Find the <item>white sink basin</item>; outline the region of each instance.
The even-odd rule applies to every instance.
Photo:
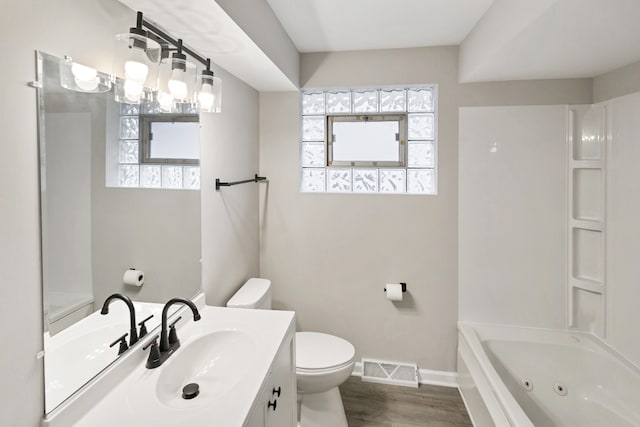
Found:
[[[210,333],[201,337],[178,349],[161,367],[157,368],[161,371],[157,381],[156,392],[161,402],[169,406],[177,408],[192,408],[209,404],[227,392],[241,381],[247,373],[256,356],[256,344],[249,335],[237,330],[223,330]],[[186,399],[182,397],[183,387],[191,382],[199,385],[199,395],[192,399]]]

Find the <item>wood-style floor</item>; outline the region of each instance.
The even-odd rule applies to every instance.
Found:
[[[424,426],[435,427],[472,426],[471,422],[458,390],[453,388],[426,385],[422,385],[417,389],[408,387],[387,385],[364,382],[358,377],[351,376],[340,388],[349,427],[407,427]]]

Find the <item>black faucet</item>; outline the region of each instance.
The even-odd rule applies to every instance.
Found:
[[[179,342],[177,342],[178,345],[171,345],[169,341],[167,328],[167,324],[168,310],[173,304],[179,303],[187,305],[191,310],[193,314],[193,320],[197,321],[201,319],[201,317],[194,303],[189,300],[185,299],[177,298],[173,298],[168,301],[165,305],[162,312],[162,326],[160,338],[160,352],[166,352],[172,349],[176,349],[179,347]]]
[[[201,317],[195,304],[188,300],[180,298],[172,298],[165,305],[162,312],[162,327],[160,337],[160,345],[157,344],[157,335],[153,341],[143,348],[143,351],[150,347],[150,351],[146,366],[147,368],[152,369],[157,367],[164,363],[180,346],[175,327],[175,325],[182,317],[178,317],[171,325],[167,324],[168,311],[171,306],[178,303],[186,305],[190,308],[193,314],[193,321],[199,321]],[[170,333],[166,330],[170,328]]]
[[[129,310],[130,318],[130,327],[129,338],[130,336],[129,346],[134,345],[138,340],[136,325],[135,310],[133,303],[129,297],[121,294],[113,294],[106,299],[101,310],[101,314],[105,315],[109,313],[109,306],[111,302],[115,299],[119,299],[125,302]]]

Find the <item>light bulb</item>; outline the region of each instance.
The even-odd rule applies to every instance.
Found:
[[[142,50],[134,48],[131,57],[126,61],[124,65],[125,71],[125,79],[141,84],[145,82],[149,71],[149,67],[145,63],[144,59],[140,56],[144,54]]]
[[[173,96],[169,93],[163,91],[159,91],[157,97],[160,107],[162,111],[169,112],[172,110],[173,106]]]
[[[184,100],[187,96],[187,84],[183,81],[184,71],[177,68],[172,71],[171,77],[167,85],[171,94],[174,98],[178,100]]]
[[[125,97],[129,102],[134,103],[139,103],[143,92],[143,85],[137,82],[129,80],[125,80],[124,85],[124,91]]]
[[[98,86],[99,82],[97,78],[97,71],[94,69],[77,63],[73,63],[71,70],[74,77],[74,81],[79,88],[86,91],[94,91]]]
[[[212,85],[207,83],[203,83],[201,90],[198,94],[198,100],[200,109],[207,111],[211,111],[214,101],[213,89]]]

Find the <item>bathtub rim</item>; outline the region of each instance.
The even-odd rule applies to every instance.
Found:
[[[490,323],[484,322],[458,321],[457,325],[459,341],[458,346],[458,354],[465,362],[475,385],[483,398],[485,405],[496,425],[507,425],[527,427],[535,427],[524,411],[508,389],[491,363],[484,349],[478,328],[499,328],[503,329],[536,331],[577,335],[584,337],[593,342],[606,354],[640,375],[640,367],[634,363],[601,338],[590,332],[568,329],[548,328]],[[468,351],[473,358],[471,364],[478,364],[477,369],[473,369],[465,355]],[[498,405],[487,404],[486,398],[495,400]],[[496,405],[501,412],[496,413]]]
[[[506,386],[489,360],[485,352],[475,327],[484,325],[501,326],[501,325],[457,321],[458,336],[464,340],[458,344],[458,350],[468,369],[472,379],[480,394],[488,411],[496,426],[509,425],[523,427],[535,427]],[[471,353],[473,360],[469,360],[466,356],[467,351]]]

